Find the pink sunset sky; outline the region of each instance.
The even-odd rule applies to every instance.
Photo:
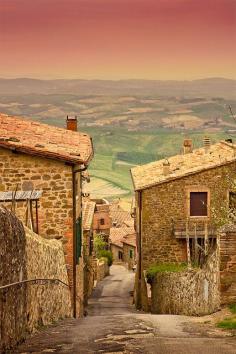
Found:
[[[0,77],[70,78],[107,79],[136,79],[140,78],[153,79],[190,79],[208,77],[219,77],[236,78],[235,60],[236,56],[236,0],[0,0]]]

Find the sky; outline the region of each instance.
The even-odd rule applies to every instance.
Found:
[[[134,79],[189,80],[207,77],[223,77],[236,79],[236,0],[0,0],[0,77],[8,78],[21,77],[30,77],[46,79],[59,78],[107,79]]]

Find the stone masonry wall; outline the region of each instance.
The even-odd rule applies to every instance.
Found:
[[[27,229],[24,230],[22,223],[10,212],[0,206],[0,286],[23,280],[36,279],[59,279],[68,285],[68,279],[63,249],[61,242],[54,240],[47,240],[35,234]],[[71,316],[71,303],[69,287],[61,284],[57,284],[49,282],[40,285],[29,283],[24,285],[14,286],[9,289],[0,290],[0,341],[2,350],[13,346],[24,339],[28,333],[33,332],[38,326],[45,325],[64,317]]]
[[[188,214],[189,203],[188,194],[192,188],[207,189],[210,194],[210,208],[213,207],[220,209],[221,205],[226,205],[228,200],[228,190],[229,188],[227,176],[234,176],[236,169],[235,162],[228,165],[208,170],[192,175],[188,176],[156,186],[147,189],[142,191],[142,270],[145,270],[154,263],[169,262],[179,262],[186,261],[186,241],[182,240],[177,240],[173,234],[172,221],[176,224],[185,222]],[[211,222],[212,216],[210,213],[208,220]]]
[[[221,235],[220,238],[220,267],[221,289],[221,304],[227,304],[236,303],[236,227],[226,229]]]
[[[0,148],[0,191],[14,191],[18,184],[18,190],[29,190],[32,188],[44,191],[39,202],[39,234],[49,239],[56,238],[62,238],[66,260],[70,277],[70,285],[72,285],[73,244],[73,231],[72,188],[72,167],[62,162],[50,159],[18,153],[13,153],[6,149]],[[17,203],[16,214],[24,223],[25,215],[26,210],[25,203]],[[80,198],[78,198],[77,216],[80,211]],[[78,182],[78,191],[79,189],[79,174],[77,174]],[[10,206],[10,203],[5,203],[6,208]],[[34,214],[34,220],[36,219]]]
[[[152,285],[151,311],[154,313],[165,314],[192,315],[200,316],[212,313],[216,311],[220,308],[220,293],[219,289],[220,285],[219,272],[219,252],[216,252],[210,256],[207,263],[203,269],[199,270],[195,269],[182,272],[174,273],[169,272],[157,274]]]
[[[124,262],[127,266],[129,270],[131,270],[135,264],[136,250],[137,249],[133,246],[129,245],[125,243],[123,243],[123,260]],[[132,251],[132,259],[130,256],[130,251]]]

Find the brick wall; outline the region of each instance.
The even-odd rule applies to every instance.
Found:
[[[224,304],[236,303],[236,227],[226,229],[221,235],[220,240],[220,266],[221,288],[221,303]]]

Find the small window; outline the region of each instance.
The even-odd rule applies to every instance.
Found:
[[[132,260],[133,257],[133,251],[134,250],[130,249],[129,255]]]
[[[234,192],[229,192],[229,208],[232,210],[236,210],[236,193]]]
[[[104,225],[105,224],[105,220],[103,219],[104,218],[100,219],[100,225]]]
[[[123,260],[123,252],[119,251],[118,252],[118,256],[119,260]]]
[[[190,216],[206,216],[208,215],[207,204],[207,192],[190,192]]]

